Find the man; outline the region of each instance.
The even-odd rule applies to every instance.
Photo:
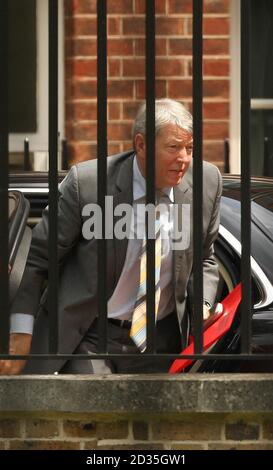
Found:
[[[114,209],[120,204],[129,204],[132,208],[130,234],[135,233],[135,224],[139,224],[142,237],[121,239],[116,235],[107,241],[108,262],[107,266],[106,293],[108,301],[108,353],[140,353],[133,358],[76,360],[76,354],[97,352],[98,339],[97,268],[97,240],[86,235],[86,205],[97,201],[97,160],[89,161],[73,166],[59,189],[58,222],[58,252],[60,268],[59,291],[59,353],[75,353],[75,358],[67,362],[63,360],[29,360],[26,367],[24,361],[1,361],[0,373],[54,373],[115,373],[166,372],[172,361],[168,360],[150,359],[142,355],[132,332],[132,324],[138,301],[142,268],[144,231],[143,217],[139,216],[138,207],[145,202],[145,163],[147,157],[145,135],[145,105],[142,105],[137,115],[133,129],[134,150],[108,158],[107,165],[108,196],[112,197]],[[156,100],[156,140],[155,144],[157,204],[163,204],[166,213],[160,213],[159,226],[164,226],[167,214],[171,214],[170,208],[184,204],[192,208],[192,116],[181,103],[168,99]],[[24,276],[12,308],[11,325],[11,354],[27,354],[32,344],[32,353],[48,353],[48,327],[47,290],[42,291],[48,270],[48,210],[45,209],[42,220],[33,231],[33,239]],[[178,353],[186,344],[189,331],[189,317],[185,309],[187,294],[187,287],[192,270],[193,256],[191,232],[188,245],[179,249],[171,242],[175,222],[171,215],[166,237],[162,237],[160,246],[157,317],[156,326],[156,339],[157,351],[161,353]],[[218,270],[213,254],[213,244],[218,232],[221,189],[221,179],[218,168],[204,161],[203,174],[204,183],[203,201],[203,226],[204,320],[208,317],[209,306],[214,303],[218,280]],[[32,320],[37,315],[32,339]],[[144,305],[146,294],[143,290]]]

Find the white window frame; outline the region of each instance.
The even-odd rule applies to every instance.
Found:
[[[240,25],[240,20],[241,16],[240,14],[241,0],[231,0],[230,7],[230,22],[231,26],[230,31],[230,54],[231,60],[230,89],[230,124],[229,128],[230,140],[230,172],[236,174],[240,174],[241,170],[240,165],[241,129],[241,118],[240,114],[241,102],[241,91],[240,87],[241,79],[241,62],[240,58],[241,54]]]
[[[27,136],[29,140],[29,146],[30,152],[48,152],[48,1],[44,0],[36,0],[37,10],[36,20],[37,42],[37,81],[36,85],[37,101],[37,131],[34,133],[11,133],[9,136],[9,152],[22,152],[24,147],[24,140]],[[58,51],[59,55],[58,66],[58,119],[60,138],[64,138],[64,17],[63,0],[59,0],[58,29]]]

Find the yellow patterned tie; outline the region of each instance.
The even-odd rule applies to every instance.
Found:
[[[132,324],[130,334],[130,336],[142,353],[146,348],[147,326],[146,309],[147,311],[146,298],[146,282],[147,278],[146,261],[146,237],[144,237],[142,246],[140,264],[140,278],[137,296],[132,318]],[[161,256],[161,244],[160,221],[160,214],[158,210],[156,210],[155,231],[155,322],[157,317],[158,309],[160,298],[160,289],[159,282],[160,278]]]

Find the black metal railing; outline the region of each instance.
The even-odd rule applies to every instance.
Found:
[[[203,347],[203,321],[202,317],[203,297],[203,271],[202,267],[203,251],[202,227],[203,213],[203,167],[202,148],[203,136],[202,125],[203,121],[202,108],[203,99],[202,78],[202,50],[203,0],[193,0],[193,126],[194,144],[193,179],[194,193],[193,197],[194,219],[194,311],[201,314],[194,317],[195,345],[195,355],[185,356],[170,353],[169,358],[185,357],[204,360]],[[57,250],[58,232],[57,208],[58,192],[58,170],[57,166],[58,142],[58,1],[49,0],[49,200],[49,249],[49,312],[50,318],[49,353],[43,357],[50,359],[58,357],[69,359],[74,356],[70,354],[58,354],[58,254]],[[241,66],[242,86],[241,91],[242,107],[241,121],[242,215],[241,223],[242,245],[242,255],[241,266],[243,293],[241,313],[241,330],[242,346],[240,359],[269,358],[266,354],[250,355],[251,276],[250,261],[251,233],[250,228],[250,139],[249,127],[250,99],[249,51],[249,23],[250,13],[248,0],[241,0],[241,33],[242,57]],[[7,358],[9,329],[8,266],[8,143],[7,98],[8,74],[7,17],[8,13],[7,0],[0,0],[0,61],[1,65],[0,84],[1,103],[0,108],[0,212],[1,216],[0,241],[0,297],[1,305],[0,326],[1,358]],[[97,128],[98,162],[97,176],[98,186],[97,200],[102,212],[102,234],[105,234],[105,197],[107,193],[107,12],[107,0],[98,0],[97,5],[98,62],[97,83]],[[155,5],[153,0],[146,0],[146,103],[147,107],[146,134],[147,153],[151,156],[147,161],[146,172],[147,176],[146,203],[155,203],[155,14]],[[107,256],[107,244],[104,236],[98,242],[97,262],[98,280],[99,352],[94,358],[121,357],[107,352],[107,300],[106,296]],[[144,356],[166,357],[166,354],[155,354],[155,270],[155,240],[147,238],[147,304],[150,314],[147,321],[148,345]],[[238,359],[238,354],[210,354],[210,359]],[[25,141],[25,160],[30,151]],[[80,359],[88,359],[89,355],[76,355]],[[13,360],[25,356],[12,356]]]
[[[49,0],[49,36],[49,69],[48,79],[49,81],[49,101],[48,99],[49,131],[48,137],[49,145],[49,238],[48,242],[49,268],[48,272],[49,286],[49,327],[50,331],[49,340],[49,352],[53,354],[58,352],[58,317],[56,313],[58,309],[58,220],[57,216],[58,210],[58,3],[54,0]]]
[[[242,290],[241,321],[241,347],[242,353],[250,353],[250,326],[249,312],[251,312],[251,260],[250,256],[251,250],[251,211],[250,207],[251,203],[250,192],[250,4],[248,0],[241,0],[241,47],[243,52],[241,55],[241,233],[242,245],[241,268]]]
[[[8,255],[9,251],[8,240],[8,97],[8,41],[8,0],[0,1],[0,62],[1,66],[0,81],[0,299],[1,303],[0,328],[0,352],[4,353],[8,353],[9,347],[9,339],[8,335],[9,327],[9,293],[8,270]]]
[[[107,301],[105,293],[105,282],[107,274],[107,245],[105,237],[105,197],[107,193],[107,177],[106,173],[107,169],[107,100],[107,1],[103,0],[97,3],[97,32],[99,40],[97,42],[98,70],[97,103],[97,133],[98,155],[97,178],[97,198],[99,206],[102,211],[102,238],[98,240],[97,264],[98,278],[98,307],[99,329],[99,340],[98,349],[99,353],[105,353],[107,349]]]
[[[147,154],[151,157],[146,159],[146,204],[151,204],[155,205],[155,140],[155,6],[154,2],[146,2],[146,20],[145,24],[146,42],[145,47],[146,57],[145,69],[146,77],[146,138]],[[148,237],[148,215],[146,211],[146,222],[147,256],[147,311],[151,312],[151,315],[147,316],[147,346],[145,354],[155,353],[155,289],[155,240]]]
[[[197,354],[203,352],[203,342],[202,325],[203,319],[202,315],[203,305],[203,239],[202,230],[198,229],[203,226],[203,127],[203,115],[202,111],[203,95],[203,74],[202,67],[203,45],[203,1],[193,2],[193,139],[194,143],[193,166],[193,188],[198,188],[198,191],[193,191],[193,239],[194,259],[193,276],[194,298],[193,306],[194,312],[200,312],[200,315],[193,315],[194,340],[195,344],[194,350]]]

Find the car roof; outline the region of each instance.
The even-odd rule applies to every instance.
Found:
[[[223,195],[237,200],[241,200],[241,179],[240,175],[231,175],[223,174]],[[251,199],[255,199],[257,196],[261,196],[269,192],[273,191],[273,177],[251,177],[251,186],[250,184]]]
[[[48,182],[49,176],[48,172],[35,172],[31,171],[31,172],[26,171],[24,172],[16,172],[10,173],[9,178],[9,185],[13,187],[18,187],[19,190],[20,187],[37,188],[48,188]],[[59,183],[63,180],[67,173],[67,171],[58,171],[58,181]]]

